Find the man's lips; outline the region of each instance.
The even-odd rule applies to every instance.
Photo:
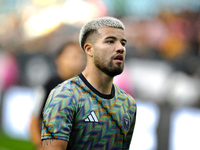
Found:
[[[115,56],[114,59],[114,60],[119,62],[123,62],[124,59],[122,54],[119,54]]]

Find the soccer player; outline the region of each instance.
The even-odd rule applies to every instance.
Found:
[[[90,21],[81,28],[79,38],[79,42],[86,55],[87,62],[86,67],[80,74],[64,82],[52,90],[51,94],[49,95],[43,114],[42,132],[43,148],[45,150],[78,150],[82,149],[85,150],[112,150],[129,149],[130,144],[134,129],[136,116],[136,104],[133,98],[123,90],[113,83],[113,77],[123,72],[126,51],[125,46],[127,41],[125,37],[125,28],[123,23],[118,19],[111,17],[102,17]]]

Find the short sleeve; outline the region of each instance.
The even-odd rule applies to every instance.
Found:
[[[41,136],[43,141],[43,139],[60,139],[64,140],[69,141],[70,131],[71,133],[73,121],[75,112],[76,112],[76,106],[73,100],[73,94],[69,91],[66,90],[58,93],[58,95],[56,90],[53,90],[49,96],[43,113],[42,132]]]

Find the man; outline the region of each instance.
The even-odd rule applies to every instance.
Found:
[[[51,93],[45,106],[42,131],[43,149],[46,150],[75,150],[79,149],[88,150],[92,149],[97,150],[129,149],[130,144],[135,124],[136,112],[136,105],[134,99],[117,86],[113,84],[113,77],[123,72],[126,51],[125,47],[126,43],[126,39],[124,33],[125,28],[122,22],[117,19],[110,17],[104,17],[102,18],[94,19],[83,26],[80,32],[79,38],[79,42],[86,55],[87,62],[84,71],[77,76],[64,82],[55,88]]]
[[[36,88],[36,98],[35,96],[36,101],[31,119],[30,126],[31,139],[37,150],[42,150],[41,133],[42,112],[44,106],[46,102],[46,100],[51,90],[59,84],[68,79],[80,73],[84,69],[85,65],[85,56],[78,43],[77,43],[70,41],[66,43],[65,43],[60,47],[56,53],[55,58],[55,63],[57,70],[57,75],[52,77],[44,86],[39,86],[41,87]]]

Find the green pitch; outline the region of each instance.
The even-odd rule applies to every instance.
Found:
[[[14,139],[9,137],[2,132],[0,132],[0,150],[34,150],[34,148],[33,144],[29,141],[25,141],[18,139]]]

